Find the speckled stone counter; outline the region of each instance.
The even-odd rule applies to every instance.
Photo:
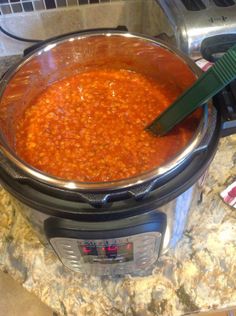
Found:
[[[147,316],[161,315],[166,316],[176,316],[198,311],[226,308],[230,308],[236,305],[236,212],[221,201],[219,194],[224,187],[233,181],[236,176],[236,135],[222,139],[216,156],[210,168],[203,195],[203,202],[192,211],[184,236],[176,248],[161,258],[150,276],[146,277],[130,277],[111,279],[93,277],[70,271],[62,265],[50,250],[42,246],[36,236],[20,214],[13,206],[8,196],[4,190],[0,188],[0,269],[8,273],[30,291],[34,293],[44,302],[61,315],[110,316],[126,315]],[[17,57],[0,60],[0,71],[3,72]]]

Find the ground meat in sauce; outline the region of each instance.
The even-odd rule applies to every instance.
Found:
[[[170,92],[168,88],[141,74],[126,70],[98,69],[97,70],[81,73],[54,83],[38,96],[25,111],[16,128],[16,151],[21,158],[34,167],[49,174],[66,179],[91,182],[116,180],[133,176],[159,166],[166,162],[185,146],[189,141],[197,125],[198,119],[196,115],[192,116],[165,137],[155,137],[143,129],[158,115],[178,96],[178,90]]]

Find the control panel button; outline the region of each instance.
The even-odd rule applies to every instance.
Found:
[[[98,253],[96,245],[83,245],[82,248],[82,254],[86,256],[98,256]]]
[[[107,259],[108,258],[115,258],[117,257],[117,253],[118,247],[116,245],[113,245],[105,247],[105,251]]]

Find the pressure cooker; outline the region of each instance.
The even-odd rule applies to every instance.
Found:
[[[151,272],[159,256],[175,246],[182,236],[190,212],[201,200],[202,179],[215,155],[220,137],[236,132],[235,99],[236,84],[233,83],[217,96],[202,107],[202,112],[196,132],[187,146],[170,161],[160,167],[130,178],[110,182],[90,183],[71,181],[55,177],[37,170],[18,157],[14,149],[14,134],[17,121],[32,99],[52,83],[68,76],[95,67],[100,67],[108,64],[117,69],[130,69],[153,77],[160,76],[171,82],[180,83],[177,65],[193,73],[198,77],[202,71],[187,57],[174,48],[153,38],[116,30],[102,30],[67,34],[38,44],[26,53],[20,62],[7,71],[1,80],[0,95],[0,174],[1,184],[10,195],[15,206],[21,211],[44,244],[51,247],[62,263],[70,269],[96,275],[121,275],[128,274],[143,275]]]

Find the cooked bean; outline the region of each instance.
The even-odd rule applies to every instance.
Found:
[[[140,74],[126,70],[100,69],[95,69],[66,78],[52,84],[32,102],[21,117],[16,130],[16,150],[19,156],[36,168],[49,174],[69,180],[89,181],[91,182],[116,180],[133,176],[159,166],[163,164],[181,150],[189,141],[198,123],[199,117],[196,113],[173,131],[164,137],[156,137],[145,131],[144,127],[165,109],[179,95],[179,87],[170,91],[168,86]]]

